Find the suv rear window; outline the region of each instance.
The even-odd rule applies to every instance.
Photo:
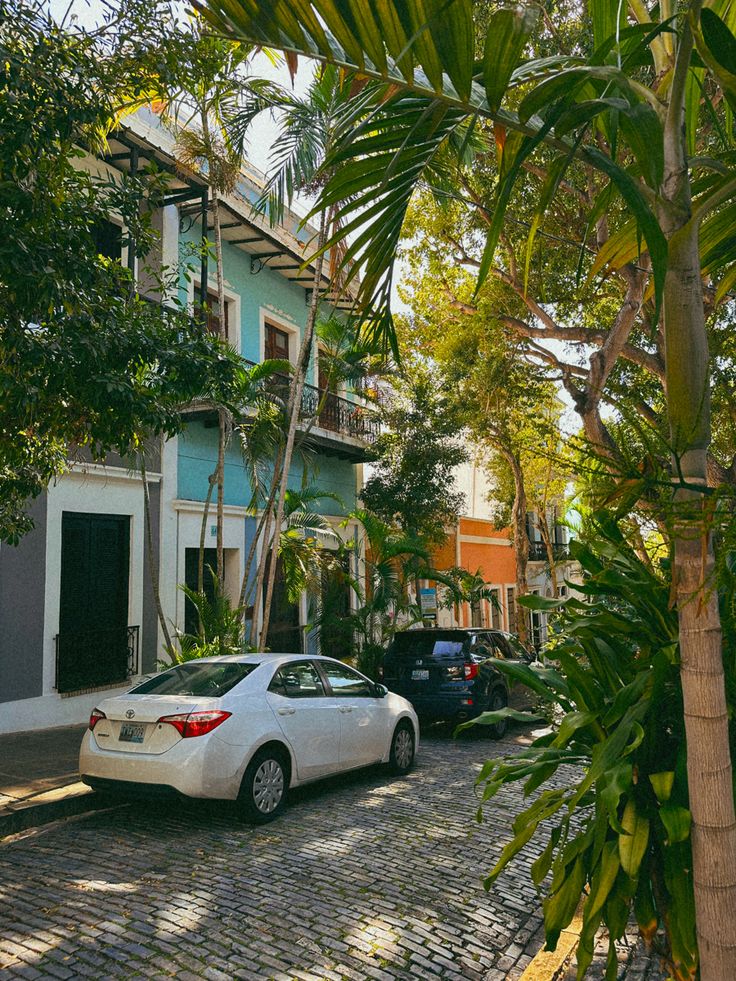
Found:
[[[232,689],[259,665],[241,662],[219,663],[215,662],[199,663],[192,661],[174,667],[154,676],[131,690],[130,694],[191,695],[197,696],[220,697]]]
[[[389,650],[389,654],[414,656],[457,657],[469,648],[471,639],[469,635],[450,632],[430,632],[421,630],[395,634]]]

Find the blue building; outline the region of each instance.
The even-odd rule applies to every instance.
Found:
[[[153,450],[147,466],[154,548],[148,553],[141,475],[112,455],[103,466],[82,457],[33,504],[36,527],[16,548],[0,548],[0,733],[83,721],[102,690],[124,689],[136,675],[153,670],[162,655],[163,638],[153,599],[150,569],[157,570],[160,598],[166,618],[175,630],[184,630],[191,613],[179,584],[196,585],[196,562],[208,481],[217,461],[217,420],[211,408],[191,406],[182,433]],[[80,163],[105,179],[144,168],[151,161],[171,175],[168,194],[153,216],[160,240],[155,254],[142,261],[121,244],[126,240],[114,215],[99,247],[134,270],[140,293],[165,302],[144,267],[178,270],[178,293],[194,313],[206,302],[210,329],[224,316],[229,342],[247,361],[258,362],[269,356],[296,360],[307,316],[313,268],[302,268],[313,231],[299,228],[299,217],[289,212],[280,226],[273,228],[251,208],[261,191],[262,175],[245,168],[236,191],[221,201],[226,310],[218,310],[214,262],[192,256],[204,236],[213,237],[207,182],[199,175],[180,176],[171,136],[150,112],[140,111],[112,138],[106,159],[87,158]],[[327,498],[325,518],[342,537],[356,539],[355,568],[360,560],[359,529],[355,523],[340,527],[362,487],[362,468],[375,434],[354,393],[332,391],[319,412],[321,373],[318,355],[310,366],[303,403],[312,484],[339,497],[341,504]],[[224,532],[226,593],[236,602],[257,518],[248,509],[252,491],[237,441],[231,441],[226,454]],[[306,597],[294,606],[285,603],[277,585],[268,645],[275,650],[316,650],[320,639],[308,630],[309,612]],[[216,518],[213,503],[207,523],[207,562],[214,562]],[[325,314],[339,305],[326,280],[321,301]],[[296,459],[289,479],[294,487],[302,486],[302,463]]]

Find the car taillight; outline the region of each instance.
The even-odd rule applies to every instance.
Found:
[[[473,679],[478,676],[478,665],[472,662],[470,663],[464,663],[464,677],[467,681]]]
[[[97,723],[102,720],[107,718],[104,712],[96,708],[94,708],[91,713],[89,719],[89,730],[93,731]]]
[[[203,735],[211,731],[231,716],[232,713],[223,711],[195,711],[195,712],[165,716],[158,719],[159,724],[164,723],[172,725],[184,739]]]

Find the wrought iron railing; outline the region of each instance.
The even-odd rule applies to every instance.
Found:
[[[302,395],[300,414],[301,420],[315,420],[315,424],[323,429],[343,435],[354,437],[371,445],[381,432],[379,422],[364,405],[351,401],[328,390],[305,384]],[[267,383],[269,390],[286,402],[288,398],[291,378],[285,375],[277,374]],[[248,361],[251,366],[255,363]]]
[[[83,631],[66,631],[55,636],[56,690],[63,693],[101,687],[118,683],[123,684],[139,671],[139,625],[114,628],[99,628]]]
[[[548,556],[546,547],[543,542],[537,542],[531,541],[529,548],[529,561],[548,562]],[[552,543],[552,550],[555,561],[560,561],[569,557],[569,545],[565,543]]]

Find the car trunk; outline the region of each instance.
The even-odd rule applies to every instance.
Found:
[[[384,661],[384,680],[397,691],[410,691],[414,694],[434,693],[464,680],[464,666],[468,660],[469,641],[450,634],[445,636],[435,630],[431,634],[418,630],[396,636]]]
[[[183,738],[173,725],[157,722],[163,716],[187,714],[195,710],[205,711],[219,708],[219,699],[196,696],[168,695],[131,695],[103,701],[100,705],[100,710],[105,713],[106,718],[100,720],[94,727],[93,736],[99,748],[107,751],[159,755],[170,749]]]

